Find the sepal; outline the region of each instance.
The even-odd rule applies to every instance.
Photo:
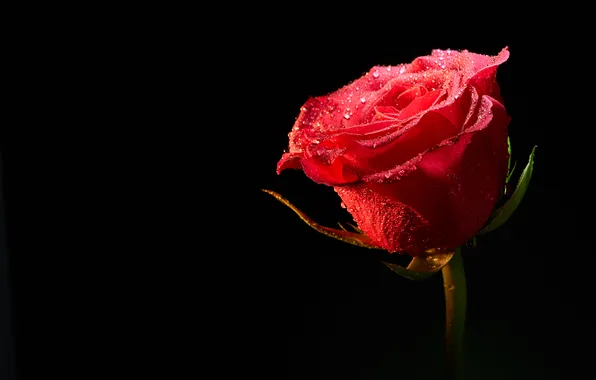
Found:
[[[383,261],[383,264],[396,273],[406,278],[413,280],[420,280],[425,279],[440,271],[443,266],[447,264],[455,252],[442,252],[431,249],[426,251],[425,254],[414,257],[407,268],[401,266],[396,264]],[[350,224],[348,224],[358,232],[350,232],[340,224],[341,229],[336,229],[328,227],[322,226],[315,222],[285,198],[274,191],[263,189],[262,191],[271,195],[279,201],[294,211],[305,223],[318,232],[346,243],[366,248],[384,250],[378,246],[366,235],[358,228]]]
[[[511,197],[507,200],[505,204],[494,211],[486,225],[478,234],[480,235],[494,230],[504,224],[508,220],[519,205],[525,194],[528,187],[533,172],[534,156],[536,146],[534,146],[530,155],[528,162],[521,175],[516,188]]]

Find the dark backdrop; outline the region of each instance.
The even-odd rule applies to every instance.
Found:
[[[592,62],[581,45],[584,34],[546,23],[538,29],[504,17],[491,34],[477,24],[429,28],[430,37],[402,24],[391,33],[327,23],[315,12],[304,19],[253,17],[225,31],[193,29],[197,22],[154,24],[111,36],[101,33],[79,36],[67,31],[61,39],[45,41],[43,35],[35,37],[38,60],[22,62],[37,90],[15,95],[22,117],[2,140],[4,196],[8,237],[10,302],[15,340],[16,363],[22,378],[41,378],[33,374],[83,379],[96,374],[134,378],[143,373],[178,379],[195,372],[207,378],[250,377],[280,379],[438,379],[442,372],[444,305],[440,274],[424,282],[411,282],[392,273],[379,263],[381,254],[347,245],[316,233],[261,188],[280,192],[320,224],[331,226],[351,220],[330,188],[315,184],[297,170],[276,175],[275,166],[287,144],[287,135],[306,98],[332,92],[373,67],[408,62],[437,48],[463,49],[493,55],[508,45],[512,57],[498,69],[498,79],[511,121],[509,130],[519,174],[533,146],[537,144],[535,170],[526,197],[509,222],[495,232],[479,239],[477,248],[464,254],[469,289],[466,343],[469,379],[571,379],[590,369],[594,352],[593,271],[593,203],[589,96]]]
[[[330,41],[313,33],[287,46],[265,39],[255,43],[251,76],[242,79],[247,88],[260,88],[256,97],[247,98],[246,115],[235,126],[248,130],[251,146],[242,150],[245,192],[237,197],[250,204],[251,214],[242,217],[256,248],[241,261],[251,272],[257,287],[247,303],[247,317],[257,330],[246,343],[264,374],[291,379],[442,379],[444,305],[440,275],[419,284],[390,273],[369,250],[350,246],[318,234],[303,223],[292,211],[258,189],[265,188],[279,192],[320,224],[332,226],[351,219],[330,187],[315,184],[298,171],[286,171],[277,177],[274,166],[287,146],[287,134],[307,97],[326,94],[359,77],[375,64],[386,65],[408,62],[437,48],[465,49],[492,56],[508,45],[512,57],[497,70],[506,108],[513,119],[509,128],[518,176],[533,146],[537,145],[534,175],[524,201],[508,223],[490,235],[479,238],[477,248],[464,254],[469,289],[466,340],[466,357],[470,379],[559,379],[577,376],[590,367],[590,357],[594,352],[594,314],[592,307],[594,252],[591,242],[593,197],[587,176],[593,160],[581,136],[588,118],[580,109],[582,71],[587,62],[575,57],[574,44],[549,46],[547,38],[535,39],[527,34],[493,37],[452,35],[414,46],[361,39],[351,43]]]

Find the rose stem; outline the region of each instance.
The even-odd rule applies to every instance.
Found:
[[[442,273],[445,292],[446,310],[446,343],[447,365],[449,373],[449,380],[458,380],[463,379],[462,370],[463,339],[464,335],[466,310],[466,281],[462,256],[461,255],[461,247],[458,247],[451,260],[442,269]]]

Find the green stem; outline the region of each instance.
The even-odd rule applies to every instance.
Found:
[[[462,371],[463,369],[462,360],[466,310],[466,281],[462,256],[461,255],[461,247],[459,247],[452,258],[449,263],[442,268],[442,272],[445,292],[446,310],[446,343],[447,363],[449,374],[449,380],[459,380],[463,379]]]

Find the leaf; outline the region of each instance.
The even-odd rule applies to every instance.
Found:
[[[514,162],[513,168],[511,168],[512,150],[510,141],[510,137],[508,136],[507,140],[508,146],[508,152],[509,156],[508,163],[508,174],[506,180],[506,184],[509,183],[509,182],[514,171],[516,167],[516,163],[518,162]]]
[[[486,227],[477,234],[483,234],[494,230],[506,222],[517,208],[524,196],[529,185],[533,170],[534,156],[536,146],[534,146],[529,158],[528,162],[521,175],[515,191],[509,200],[502,206],[494,212]]]
[[[431,249],[426,251],[424,255],[414,257],[407,268],[388,262],[383,262],[388,268],[406,278],[413,280],[421,280],[429,277],[441,270],[442,267],[447,264],[453,255],[453,252],[445,253]],[[265,192],[271,195],[291,209],[305,222],[312,228],[323,234],[349,244],[367,248],[383,250],[383,248],[376,246],[374,242],[367,236],[363,233],[357,233],[348,231],[340,224],[341,230],[331,228],[320,225],[313,221],[281,195],[270,190],[261,189]],[[361,232],[357,227],[349,224],[354,229]]]
[[[391,263],[383,262],[389,269],[402,276],[411,280],[423,280],[428,278],[439,271],[450,261],[454,254],[454,252],[442,253],[432,250],[427,251],[428,255],[414,257],[407,268]]]
[[[389,269],[403,277],[411,280],[418,281],[426,279],[432,276],[435,273],[429,272],[419,272],[411,271],[403,267],[393,263],[383,262]]]
[[[344,231],[347,232],[349,232],[342,224],[338,222],[339,227]]]
[[[509,160],[508,158],[508,171],[509,175],[510,175],[512,171],[510,171],[511,166],[512,150],[510,141],[510,137],[508,135],[507,139],[508,147]]]
[[[363,234],[364,232],[356,226],[350,223],[346,223],[350,226],[356,231]]]
[[[509,182],[516,167],[516,163],[518,162],[514,162],[513,168],[511,170],[508,175],[506,179],[506,183],[510,183]]]
[[[322,226],[312,220],[296,207],[289,202],[289,201],[279,194],[273,191],[263,189],[262,191],[271,195],[291,209],[310,227],[323,234],[343,242],[358,246],[373,249],[383,249],[374,244],[370,238],[363,234],[346,231]]]

